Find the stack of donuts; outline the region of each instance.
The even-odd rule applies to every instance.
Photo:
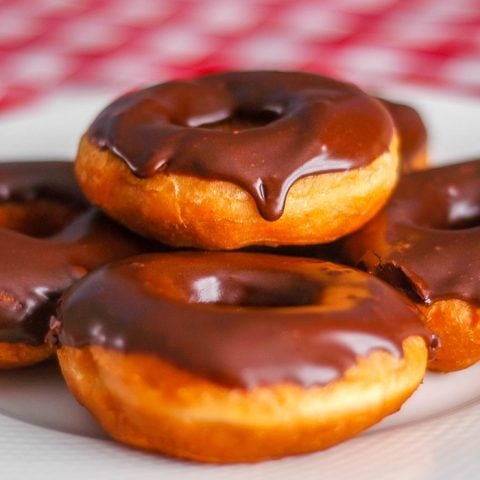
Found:
[[[0,278],[0,368],[22,367],[56,354],[69,389],[115,439],[134,446],[204,462],[249,462],[324,449],[353,436],[399,409],[421,383],[428,368],[445,371],[463,368],[480,359],[480,329],[478,320],[480,255],[475,251],[480,229],[480,161],[427,170],[426,129],[415,109],[370,96],[351,84],[308,73],[259,71],[214,74],[189,81],[172,81],[126,94],[104,108],[81,139],[74,170],[68,161],[2,165],[0,171],[2,263]]]

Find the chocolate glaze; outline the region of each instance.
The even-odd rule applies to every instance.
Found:
[[[358,356],[365,356],[375,350],[385,350],[395,356],[402,356],[402,341],[412,335],[421,335],[433,349],[435,340],[420,323],[418,310],[406,299],[382,282],[361,272],[326,262],[278,256],[246,253],[178,253],[166,255],[145,255],[106,266],[92,273],[69,291],[62,299],[55,328],[60,344],[80,348],[87,345],[96,345],[124,352],[141,352],[153,354],[182,368],[221,384],[246,388],[282,382],[291,382],[306,386],[326,384],[340,377],[345,370],[355,364]]]
[[[112,223],[100,213],[84,204],[84,208],[71,223],[58,233],[47,238],[37,238],[0,227],[0,342],[41,344],[48,329],[49,317],[55,310],[56,300],[64,290],[90,270],[111,260],[145,251],[142,241]],[[20,201],[48,197],[64,202],[84,202],[75,181],[71,162],[27,162],[21,163],[0,164],[0,187],[3,202]]]
[[[400,141],[400,147],[401,167],[403,172],[408,172],[419,168],[417,164],[422,157],[426,156],[427,142],[427,131],[424,123],[420,115],[415,109],[408,105],[396,103],[384,99],[380,99],[387,108],[393,119],[399,135]]]
[[[77,203],[86,207],[87,203],[76,182],[72,168],[72,162],[64,161],[24,161],[22,162],[2,162],[0,165],[0,202],[22,201],[30,201],[39,198],[48,198],[57,199],[62,202]]]
[[[440,299],[459,298],[480,305],[480,160],[476,160],[409,174],[403,177],[384,211],[358,233],[352,235],[348,242],[364,245],[352,260],[361,262],[371,272],[404,289],[415,299],[429,304]]]
[[[387,151],[393,136],[393,125],[390,116],[379,102],[369,97],[355,86],[312,74],[287,72],[260,72],[218,73],[189,81],[172,81],[128,94],[116,100],[101,112],[88,130],[88,138],[101,149],[108,149],[124,160],[134,174],[140,177],[149,177],[161,172],[229,181],[243,188],[253,196],[260,214],[267,220],[277,220],[282,214],[287,193],[294,182],[307,175],[348,170],[365,166]]]

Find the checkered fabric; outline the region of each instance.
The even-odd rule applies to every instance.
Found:
[[[33,100],[62,86],[97,87],[108,88],[115,92],[176,77],[190,77],[199,73],[236,69],[294,69],[320,72],[350,80],[368,88],[384,87],[393,84],[414,84],[480,95],[480,0],[145,0],[0,0],[0,109],[7,109]]]

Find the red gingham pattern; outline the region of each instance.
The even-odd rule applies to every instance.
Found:
[[[325,73],[356,82],[367,88],[384,87],[393,83],[422,85],[480,95],[480,0],[128,0],[0,0],[0,110],[30,101],[61,86],[100,87],[119,91],[176,77],[190,77],[199,73],[236,69],[298,69]]]

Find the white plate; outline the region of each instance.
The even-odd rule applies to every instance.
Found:
[[[199,465],[141,452],[114,443],[108,440],[94,421],[70,396],[54,363],[50,363],[19,371],[0,372],[0,479],[23,479],[31,476],[38,480],[67,475],[69,479],[172,479],[269,479],[282,480],[300,476],[302,480],[323,478],[367,480],[374,479],[441,480],[478,478],[480,460],[476,441],[480,436],[480,364],[464,371],[445,375],[429,374],[421,387],[399,412],[357,438],[323,452],[252,465],[220,466]],[[93,95],[77,92],[64,92],[33,107],[0,117],[0,160],[58,157],[73,157],[79,136],[108,97],[103,94]],[[432,157],[439,163],[480,155],[478,128],[480,124],[480,101],[463,98],[447,98],[426,92],[404,90],[389,97],[406,100],[422,112],[430,132]]]

